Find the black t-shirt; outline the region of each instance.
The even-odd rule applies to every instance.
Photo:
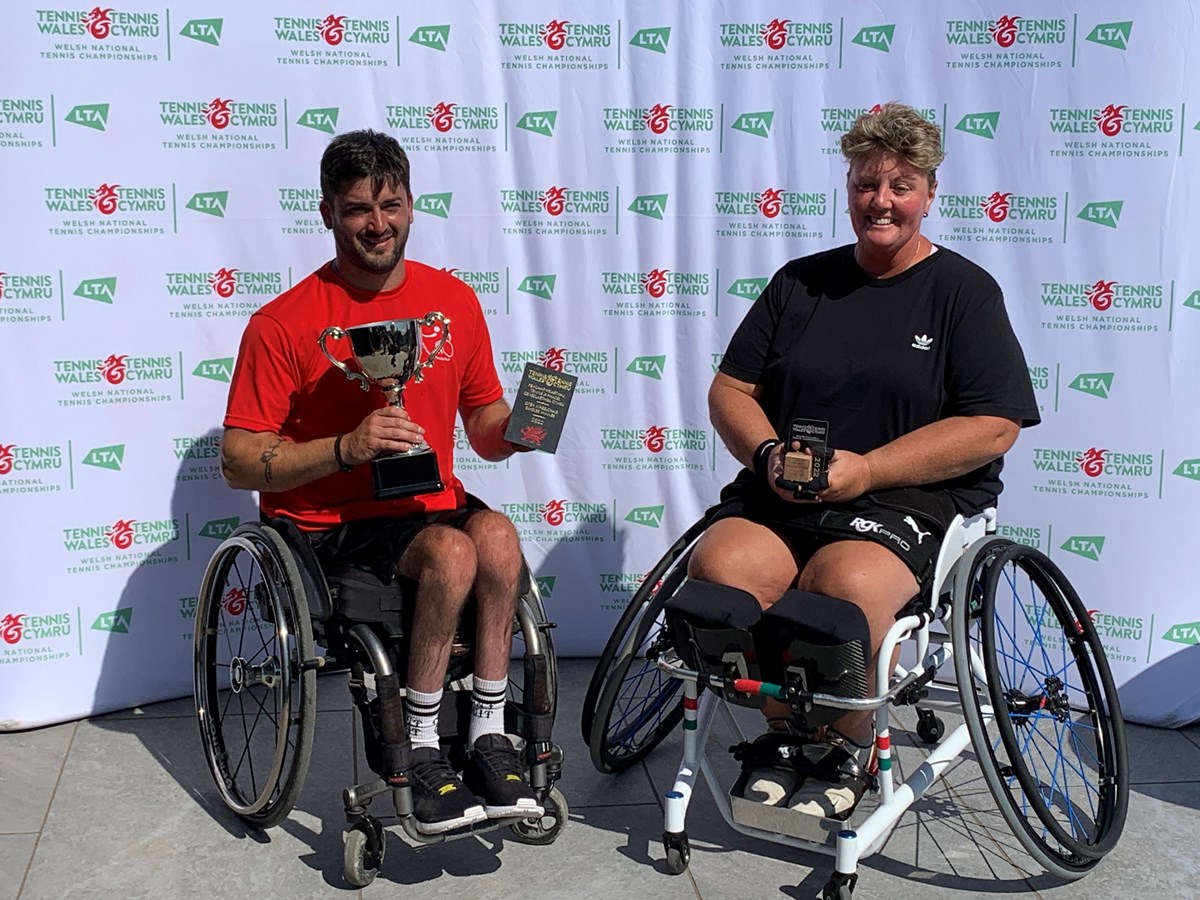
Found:
[[[1040,419],[1024,356],[1009,323],[999,285],[983,269],[944,247],[898,275],[885,279],[872,279],[855,263],[852,244],[792,261],[778,271],[735,332],[719,369],[730,377],[764,387],[761,404],[779,436],[787,435],[791,420],[802,417],[829,421],[831,447],[864,454],[933,421],[960,415],[993,415],[1020,421],[1023,427],[1037,424]],[[994,503],[1001,490],[1001,459],[929,488],[946,490],[959,511],[969,516]]]

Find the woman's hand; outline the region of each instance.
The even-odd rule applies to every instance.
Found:
[[[845,450],[836,450],[827,470],[828,487],[818,493],[819,500],[827,502],[845,502],[853,500],[866,493],[872,489],[872,472],[869,464],[864,456]]]

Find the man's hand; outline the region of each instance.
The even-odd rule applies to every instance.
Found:
[[[413,422],[404,408],[388,406],[374,411],[367,416],[354,431],[347,434],[341,442],[342,459],[349,465],[363,464],[383,453],[406,452],[422,442],[425,429]]]
[[[508,441],[505,441],[512,449],[514,453],[519,453],[532,452],[538,448]],[[501,430],[502,435],[506,433],[511,419],[511,413],[504,421]]]

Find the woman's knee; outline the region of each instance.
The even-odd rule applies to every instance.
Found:
[[[737,587],[752,594],[764,608],[775,602],[792,584],[797,573],[795,560],[790,548],[778,535],[766,528],[744,520],[722,520],[709,528],[696,545],[689,560],[688,575],[693,579]]]

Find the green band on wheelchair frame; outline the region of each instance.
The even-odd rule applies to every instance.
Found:
[[[696,730],[697,726],[697,722],[695,720],[691,720],[685,719],[682,724],[684,730]]]
[[[785,689],[781,686],[763,682],[759,692],[763,695],[782,701],[786,701]]]
[[[889,771],[892,766],[892,761],[890,757],[880,757],[878,760],[878,767],[880,771]]]

